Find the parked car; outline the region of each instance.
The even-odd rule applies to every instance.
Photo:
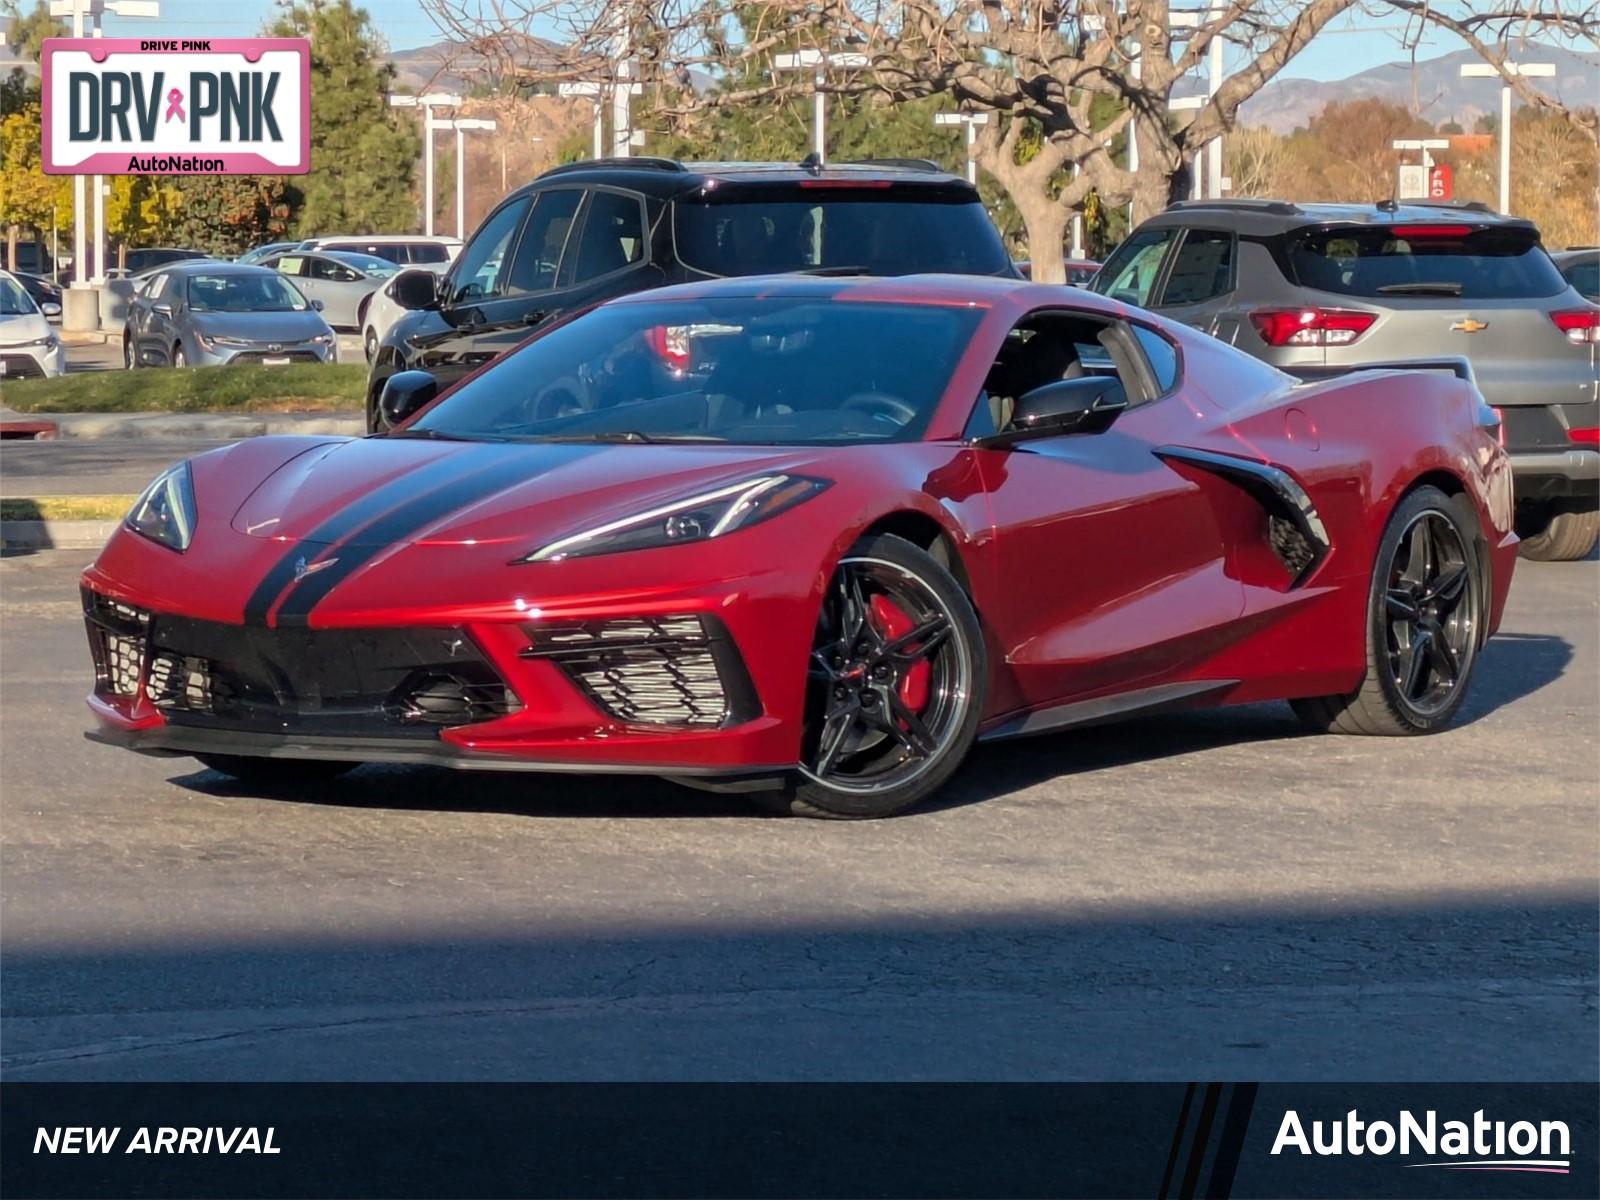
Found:
[[[297,241],[277,241],[259,245],[236,257],[234,261],[246,265],[258,264],[265,259],[270,258],[294,249],[301,243]]]
[[[704,282],[623,297],[555,323],[442,398],[426,372],[392,376],[383,396],[394,430],[365,438],[252,437],[179,464],[157,477],[82,581],[94,673],[94,739],[143,753],[187,755],[244,780],[328,777],[366,760],[566,772],[640,772],[747,793],[780,812],[838,818],[887,817],[933,795],[976,743],[1174,708],[1287,698],[1312,730],[1417,735],[1445,729],[1462,706],[1481,648],[1500,623],[1516,559],[1508,465],[1480,395],[1455,375],[1380,371],[1306,386],[1186,327],[1077,290],[1001,278],[824,278],[793,276]]]
[[[1531,222],[1494,213],[1481,204],[1296,204],[1267,200],[1181,202],[1141,224],[1110,257],[1093,284],[1093,290],[1188,323],[1286,371],[1302,373],[1388,361],[1465,358],[1480,389],[1497,411],[1517,481],[1517,527],[1526,557],[1550,560],[1586,557],[1600,535],[1600,313],[1557,270]]]
[[[12,379],[54,377],[62,375],[65,369],[61,341],[29,293],[11,272],[0,270],[0,379]]]
[[[999,235],[971,184],[919,159],[837,164],[684,164],[674,160],[639,157],[580,162],[557,167],[506,197],[485,219],[445,276],[437,282],[417,271],[398,277],[393,297],[412,312],[394,324],[373,358],[367,395],[369,427],[382,427],[378,397],[386,379],[402,369],[424,369],[447,384],[523,340],[532,326],[613,296],[697,278],[802,271],[892,275],[934,271],[1016,277]]]
[[[335,335],[321,315],[318,302],[309,300],[279,273],[263,266],[216,262],[177,263],[152,272],[134,294],[123,333],[124,363],[130,368],[149,365],[212,366],[247,363],[333,362],[336,354]]]
[[[367,254],[386,259],[401,267],[417,266],[440,272],[446,269],[460,251],[462,243],[453,237],[419,235],[318,236],[302,240],[295,248],[302,251],[338,250]]]
[[[1087,286],[1100,268],[1101,263],[1088,259],[1066,258],[1063,261],[1066,274],[1066,284],[1073,286]],[[1020,260],[1015,264],[1020,274],[1025,278],[1032,279],[1032,260]]]
[[[167,247],[130,249],[120,261],[117,253],[108,251],[108,274],[113,271],[129,276],[137,276],[145,273],[156,267],[184,261],[197,260],[216,261],[213,256],[199,250]]]
[[[24,273],[48,277],[52,276],[54,260],[46,243],[36,239],[25,239],[17,241],[15,262],[12,267],[13,271],[19,274]],[[0,266],[4,266],[4,260],[0,258]]]
[[[379,346],[390,330],[409,310],[402,306],[395,297],[397,288],[406,286],[400,282],[408,270],[421,270],[425,268],[408,268],[385,281],[381,287],[371,295],[362,316],[362,338],[364,354],[367,362],[371,364],[376,356]]]
[[[22,272],[13,272],[12,275],[39,307],[40,311],[46,318],[59,320],[63,311],[62,289],[56,282],[43,276]]]
[[[304,295],[321,303],[324,318],[336,329],[360,329],[370,297],[380,286],[400,270],[392,261],[367,254],[334,250],[308,253],[297,250],[263,260],[262,264],[291,278]]]
[[[1552,255],[1553,260],[1571,285],[1583,296],[1591,302],[1600,304],[1600,248],[1591,247],[1566,250]]]

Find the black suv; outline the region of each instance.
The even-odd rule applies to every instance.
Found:
[[[394,299],[411,311],[393,325],[373,357],[366,398],[369,429],[385,427],[377,402],[387,378],[401,370],[422,369],[446,385],[523,340],[533,327],[566,312],[639,290],[703,278],[801,271],[887,275],[933,272],[1013,276],[1016,272],[974,186],[923,160],[875,160],[843,164],[691,163],[641,157],[593,160],[556,167],[506,197],[484,220],[442,279],[426,271],[406,271],[393,284]]]
[[[1600,312],[1572,287],[1546,253],[1534,224],[1470,203],[1301,204],[1270,200],[1239,199],[1181,202],[1141,224],[1114,252],[1091,284],[1093,290],[1193,325],[1292,374],[1313,375],[1402,360],[1467,360],[1483,397],[1501,414],[1501,437],[1511,459],[1524,556],[1540,559],[1582,558],[1592,552],[1600,526]]]

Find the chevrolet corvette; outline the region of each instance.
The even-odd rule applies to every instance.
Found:
[[[92,739],[149,754],[186,756],[246,780],[300,781],[375,762],[554,772],[640,772],[751,797],[782,812],[837,818],[885,817],[927,798],[951,777],[976,743],[1179,708],[1284,699],[1317,731],[1397,735],[1431,733],[1450,723],[1503,611],[1516,557],[1510,477],[1495,425],[1463,362],[1299,380],[1188,328],[1101,296],[1017,280],[932,276],[878,279],[797,275],[700,283],[628,296],[561,320],[445,391],[419,371],[391,377],[381,399],[392,430],[363,438],[292,436],[249,439],[175,465],[152,482],[80,582],[95,673]]]

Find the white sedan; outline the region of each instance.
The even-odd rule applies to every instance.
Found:
[[[10,272],[0,271],[0,379],[55,377],[64,374],[65,364],[61,341],[29,294]]]

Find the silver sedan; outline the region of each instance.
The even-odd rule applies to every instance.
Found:
[[[335,337],[315,302],[309,301],[278,273],[262,267],[209,261],[177,264],[152,272],[132,298],[124,332],[125,365],[213,366],[253,362],[274,365],[295,362],[335,362]]]
[[[370,297],[401,268],[389,260],[360,252],[331,250],[310,252],[291,251],[266,259],[263,265],[277,270],[294,281],[295,286],[309,298],[321,302],[326,319],[337,329],[359,330]]]

